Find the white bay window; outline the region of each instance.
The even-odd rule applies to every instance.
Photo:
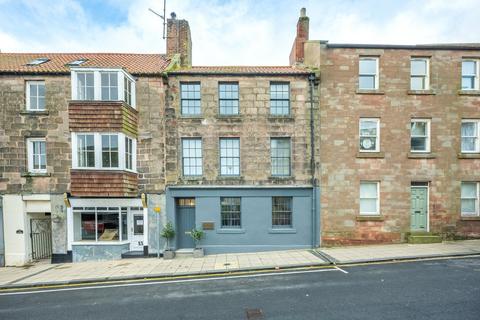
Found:
[[[103,101],[124,101],[130,106],[134,108],[136,107],[135,91],[135,79],[128,73],[122,69],[109,69],[87,68],[71,68],[71,80],[72,100]]]
[[[77,169],[119,170],[136,171],[136,139],[129,137],[122,133],[72,133],[72,168]]]

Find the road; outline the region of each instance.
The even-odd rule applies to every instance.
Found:
[[[13,295],[0,292],[0,319],[117,319],[295,319],[457,319],[480,319],[480,258],[468,258],[342,267],[347,273],[334,269],[289,273],[237,277],[224,279],[195,280],[141,284],[127,284],[120,286],[85,288],[72,288]]]

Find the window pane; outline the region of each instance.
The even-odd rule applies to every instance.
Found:
[[[411,75],[421,75],[423,76],[427,74],[427,64],[426,60],[411,60]]]
[[[475,75],[476,73],[476,62],[474,61],[463,61],[462,64],[462,75]]]
[[[95,223],[95,215],[94,213],[91,213],[87,214],[81,214],[81,240],[94,240],[96,239],[95,234],[96,230]]]
[[[426,136],[427,134],[427,123],[425,122],[411,122],[411,132],[412,136]]]
[[[474,199],[462,199],[461,202],[461,211],[462,213],[471,214],[475,214],[476,212],[476,200]]]
[[[110,213],[111,212],[106,212],[99,211],[97,214],[97,231],[98,241],[112,241],[119,240],[119,217],[118,212]]]
[[[377,198],[377,183],[361,183],[360,186],[360,198]]]
[[[201,139],[182,139],[182,157],[183,171],[183,175],[187,176],[194,175],[202,175],[202,144]]]
[[[360,76],[359,79],[359,88],[362,89],[375,89],[375,76]]]
[[[411,90],[424,90],[425,88],[425,78],[423,77],[411,77]]]
[[[467,138],[463,137],[461,143],[461,147],[462,151],[467,151],[471,152],[476,151],[477,138]]]
[[[377,200],[375,199],[361,199],[360,202],[360,212],[363,213],[376,213],[377,211]]]
[[[475,85],[475,77],[471,76],[465,76],[463,77],[462,78],[462,89],[474,89]]]
[[[241,212],[240,207],[241,199],[237,197],[235,198],[230,198],[222,197],[220,201],[221,201],[221,227],[237,228],[241,228]]]
[[[363,136],[376,136],[377,134],[377,127],[378,123],[377,121],[369,120],[361,120],[360,123],[360,135]]]
[[[272,227],[275,228],[286,228],[284,227],[291,228],[292,226],[292,197],[272,197]]]
[[[461,198],[476,198],[477,196],[477,183],[475,182],[463,182],[461,185]]]
[[[477,130],[477,123],[473,122],[463,122],[462,125],[461,129],[461,133],[462,137],[468,136],[469,137],[476,136]]]
[[[411,150],[416,151],[426,151],[427,149],[427,138],[412,137],[411,140]]]
[[[377,68],[377,63],[375,59],[361,59],[359,62],[359,73],[362,74],[376,74]]]

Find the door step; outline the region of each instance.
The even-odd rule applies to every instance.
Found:
[[[144,251],[129,251],[127,252],[122,253],[121,258],[123,259],[140,258],[145,258],[149,257],[144,255]]]
[[[184,258],[193,257],[194,251],[193,247],[192,249],[188,248],[183,248],[185,249],[179,249],[175,251],[175,257],[178,258]]]
[[[415,244],[423,244],[436,243],[440,243],[443,241],[441,236],[432,233],[426,232],[412,232],[408,237],[408,243]]]

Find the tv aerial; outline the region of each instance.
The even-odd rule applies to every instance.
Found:
[[[164,0],[163,9],[163,15],[160,14],[153,10],[154,9],[148,8],[148,10],[162,19],[163,23],[163,39],[166,39],[165,31],[166,27],[166,17],[165,19],[166,13],[166,0]]]

